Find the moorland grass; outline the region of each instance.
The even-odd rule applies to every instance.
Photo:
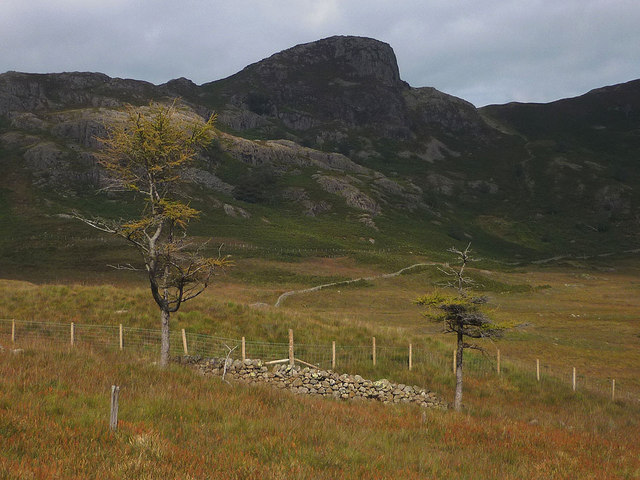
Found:
[[[222,276],[199,298],[183,307],[173,318],[173,328],[228,338],[246,337],[248,341],[287,343],[288,329],[294,329],[297,343],[328,345],[334,340],[340,345],[367,347],[375,335],[379,346],[409,346],[444,352],[452,347],[452,339],[440,332],[440,325],[429,320],[414,303],[416,297],[444,280],[436,265],[397,277],[352,284],[349,288],[338,287],[288,297],[281,308],[270,307],[284,291],[307,288],[317,281],[324,284],[328,279],[357,278],[390,272],[366,267],[351,258],[317,258],[293,263],[252,259],[239,259],[236,269],[241,273]],[[569,375],[574,366],[580,375],[589,378],[616,379],[621,392],[632,389],[640,391],[637,311],[640,307],[640,298],[637,294],[637,272],[631,264],[611,273],[584,269],[557,269],[543,268],[507,272],[471,269],[470,273],[482,285],[490,299],[491,316],[516,326],[497,344],[485,343],[485,348],[494,358],[498,347],[504,360],[514,362],[533,373],[536,358],[540,359],[543,373]],[[109,276],[83,277],[82,284],[73,279],[40,284],[7,280],[0,280],[0,318],[86,324],[117,325],[122,323],[127,327],[158,328],[158,312],[142,279],[110,272]],[[410,257],[405,265],[416,260]]]
[[[522,393],[497,379],[491,387],[470,382],[471,395],[476,397],[463,414],[366,402],[355,403],[296,396],[283,391],[225,383],[216,378],[205,378],[175,364],[162,371],[151,358],[80,347],[59,348],[36,343],[25,346],[23,354],[0,353],[0,470],[4,479],[93,478],[205,478],[209,479],[422,478],[516,479],[633,478],[640,473],[640,450],[632,439],[639,433],[637,409],[571,396],[550,399]],[[108,432],[109,394],[111,384],[121,385],[118,433]]]
[[[496,345],[485,345],[491,354],[501,348],[503,376],[496,376],[491,363],[466,363],[464,413],[445,413],[371,403],[354,404],[298,397],[264,388],[230,386],[215,379],[204,379],[174,365],[163,372],[156,367],[153,353],[103,351],[80,344],[74,349],[50,345],[16,345],[26,349],[23,355],[1,354],[0,439],[1,478],[330,478],[635,478],[640,476],[640,451],[632,440],[640,433],[638,400],[610,401],[606,382],[615,377],[620,392],[638,391],[639,356],[636,313],[640,307],[636,267],[628,265],[609,271],[570,267],[504,271],[472,270],[471,274],[484,283],[494,306],[491,315],[520,325]],[[289,297],[282,308],[251,306],[254,302],[272,303],[285,290],[302,288],[325,277],[356,278],[390,271],[346,258],[304,259],[294,262],[240,258],[237,268],[251,269],[256,281],[246,282],[229,274],[174,317],[173,329],[267,342],[286,342],[288,328],[294,328],[297,342],[311,344],[369,345],[375,335],[379,346],[409,344],[438,354],[445,361],[422,361],[410,372],[382,361],[375,367],[365,361],[357,365],[357,374],[374,379],[385,377],[399,382],[424,386],[449,399],[455,384],[448,365],[452,344],[412,301],[442,279],[435,266],[391,279],[380,279],[346,289],[338,288]],[[0,318],[157,328],[158,316],[145,284],[135,277],[106,275],[95,278],[76,272],[77,276],[51,282],[0,280]],[[108,389],[113,382],[122,384],[121,431],[115,436],[107,432]],[[581,388],[590,377],[603,379],[604,391],[595,396]],[[568,372],[576,365],[581,375],[577,393],[558,372]],[[534,380],[535,358],[542,359],[542,382]],[[0,343],[10,348],[6,335]]]

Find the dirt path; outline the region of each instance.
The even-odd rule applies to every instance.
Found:
[[[434,262],[429,262],[425,263],[419,263],[404,268],[396,272],[392,273],[375,276],[365,277],[349,280],[325,284],[301,290],[296,290],[283,293],[277,300],[274,306],[279,307],[286,298],[293,295],[312,292],[320,290],[329,287],[349,284],[361,281],[369,281],[377,279],[394,277],[399,275],[408,270],[421,266],[428,266],[441,265],[440,263]]]

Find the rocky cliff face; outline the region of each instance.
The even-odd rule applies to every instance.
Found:
[[[276,129],[285,130],[309,143],[319,146],[354,134],[353,130],[366,130],[395,139],[415,139],[419,134],[450,132],[458,134],[489,134],[491,130],[471,104],[432,89],[414,89],[401,80],[395,55],[389,44],[368,38],[337,36],[291,48],[250,66],[228,79],[203,85],[203,90],[219,93],[226,102],[219,119],[236,130],[257,129],[268,135]]]
[[[369,38],[342,36],[335,36],[329,38],[297,46],[276,54],[245,69],[240,75],[255,71],[262,79],[283,82],[306,71],[314,72],[318,78],[333,80],[339,83],[347,83],[352,82],[360,84],[366,82],[392,88],[402,88],[407,86],[401,80],[394,51],[388,44]]]
[[[160,96],[162,90],[147,82],[126,79],[112,78],[100,73],[77,72],[53,74],[31,74],[15,72],[8,72],[0,76],[0,115],[6,115],[12,112],[35,112],[56,110],[64,108],[81,107],[114,107],[121,106],[125,103],[145,103],[155,96]]]
[[[394,52],[389,45],[370,39],[354,37],[333,37],[319,41],[294,47],[248,67],[234,76],[219,82],[203,85],[203,90],[222,88],[222,96],[227,102],[221,113],[221,121],[228,123],[235,129],[262,127],[277,125],[302,134],[311,130],[322,130],[324,125],[331,122],[346,128],[370,125],[389,133],[406,128],[402,119],[405,115],[401,91],[409,87],[401,81]],[[252,122],[247,122],[247,111],[257,116]]]

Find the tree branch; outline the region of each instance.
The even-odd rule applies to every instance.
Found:
[[[95,229],[108,233],[113,234],[119,234],[118,222],[112,222],[96,217],[89,218],[84,216],[80,214],[75,210],[71,212],[71,216],[76,219],[79,220]]]
[[[119,265],[108,264],[107,266],[114,269],[118,270],[137,271],[146,271],[142,269],[134,266],[130,264],[122,264],[124,265],[118,264]]]

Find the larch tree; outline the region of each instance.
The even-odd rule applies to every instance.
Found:
[[[454,267],[448,265],[439,270],[452,279],[444,285],[456,293],[444,293],[439,291],[418,298],[415,302],[428,308],[424,315],[434,321],[443,323],[445,333],[455,334],[457,339],[456,356],[456,384],[454,402],[454,410],[460,410],[463,396],[463,379],[464,349],[471,348],[483,350],[481,346],[467,342],[468,339],[496,338],[501,337],[506,326],[497,324],[481,311],[482,306],[487,303],[487,296],[470,296],[469,291],[476,283],[464,273],[471,258],[470,242],[463,251],[453,247],[447,250],[457,256],[458,266]]]
[[[127,107],[125,121],[115,123],[107,128],[107,136],[98,139],[103,146],[98,155],[100,164],[109,175],[107,190],[133,191],[144,200],[140,214],[136,219],[114,221],[82,215],[74,211],[74,216],[92,227],[125,239],[139,252],[142,266],[120,265],[115,268],[146,271],[152,298],[160,309],[161,331],[161,349],[160,364],[166,367],[170,358],[170,317],[186,302],[200,295],[207,287],[215,274],[231,264],[227,256],[208,257],[203,254],[207,242],[198,244],[187,236],[187,228],[190,222],[198,217],[199,212],[184,201],[184,171],[194,160],[197,154],[211,142],[213,134],[214,115],[207,121],[191,120],[181,111],[178,102],[170,104],[151,103],[148,108]]]

